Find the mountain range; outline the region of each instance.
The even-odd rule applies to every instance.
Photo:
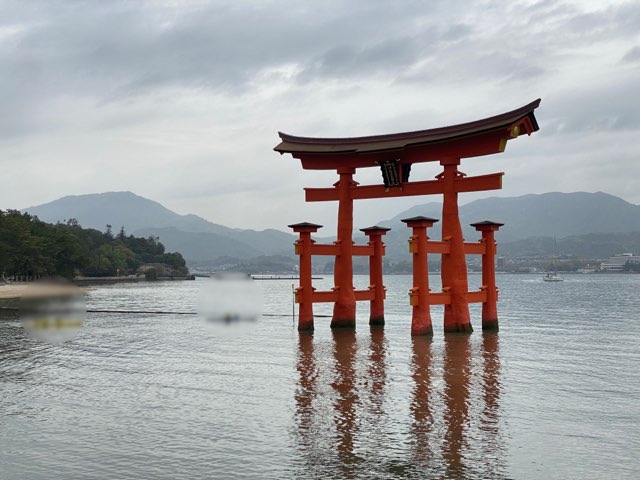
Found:
[[[634,246],[640,250],[640,244],[630,243],[628,234],[640,231],[640,206],[632,204],[618,197],[602,192],[591,193],[583,192],[565,193],[552,192],[541,194],[532,194],[516,197],[491,197],[474,201],[459,207],[459,214],[464,236],[467,241],[475,241],[480,236],[470,224],[487,219],[505,224],[495,236],[500,245],[500,252],[512,256],[535,255],[555,255],[555,237],[561,253],[581,256],[588,251],[596,257],[605,257],[620,253],[620,248]],[[432,202],[415,206],[379,224],[392,229],[385,238],[389,258],[405,254],[408,235],[406,226],[400,219],[420,215],[441,219],[442,203]],[[441,239],[441,225],[439,221],[427,232],[431,239]],[[574,241],[564,241],[571,236]],[[583,238],[595,234],[600,236]]]
[[[502,253],[513,255],[534,254],[543,255],[553,254],[555,247],[553,239],[557,238],[562,253],[573,253],[564,248],[603,257],[640,247],[640,225],[640,207],[615,196],[601,192],[591,193],[582,192],[568,193],[553,192],[506,198],[494,197],[477,200],[460,206],[459,210],[465,238],[471,242],[480,237],[469,224],[488,219],[506,224],[497,234]],[[128,192],[109,192],[105,193],[63,197],[49,203],[23,209],[44,221],[52,223],[61,222],[74,218],[84,227],[104,231],[107,225],[112,225],[114,232],[124,225],[126,232],[139,236],[158,236],[169,251],[179,251],[190,263],[215,261],[223,256],[244,259],[275,255],[292,256],[295,236],[277,229],[257,230],[230,228],[207,220],[196,215],[180,215],[153,201]],[[390,219],[380,220],[379,225],[392,228],[385,238],[388,259],[406,259],[408,229],[400,219],[420,215],[441,219],[442,204],[435,202],[414,206]],[[440,223],[428,232],[431,238],[440,238]],[[353,237],[359,244],[365,241],[358,231]]]
[[[159,203],[130,192],[107,192],[107,193],[67,196],[45,204],[24,209],[26,211],[44,221],[52,223],[65,222],[69,219],[75,219],[84,227],[104,231],[107,225],[111,225],[115,231],[124,226],[127,234],[145,237],[151,236],[158,237],[169,251],[180,251],[188,261],[196,261],[209,260],[224,256],[237,257],[254,257],[265,255],[289,254],[295,237],[291,234],[273,229],[258,231],[231,228],[211,222],[194,214],[180,215],[170,210]]]

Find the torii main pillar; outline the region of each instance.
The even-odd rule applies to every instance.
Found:
[[[351,195],[351,189],[355,184],[353,180],[354,168],[348,167],[337,168],[340,179],[337,184],[339,196],[337,236],[338,253],[335,259],[334,268],[334,289],[337,293],[337,300],[334,304],[333,316],[331,324],[331,328],[355,328],[356,312],[356,302],[353,284],[353,240],[352,236],[353,228],[353,199]]]
[[[451,303],[444,306],[444,332],[472,332],[473,330],[470,319],[467,297],[468,288],[467,271],[463,234],[459,218],[458,203],[458,193],[455,180],[464,176],[457,170],[461,160],[457,158],[447,158],[439,161],[444,168],[442,175],[443,187],[442,240],[449,243],[450,247],[449,253],[443,254],[441,264],[441,275],[443,288],[447,289],[451,296]]]

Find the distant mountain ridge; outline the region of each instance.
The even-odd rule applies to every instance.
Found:
[[[583,192],[567,193],[552,192],[543,194],[531,194],[518,197],[493,197],[477,200],[461,206],[459,210],[465,238],[474,242],[480,235],[468,224],[488,219],[505,224],[498,233],[497,240],[510,255],[548,251],[550,238],[557,237],[559,245],[582,252],[609,252],[624,247],[633,247],[636,236],[619,236],[626,233],[640,232],[640,207],[604,192],[590,193]],[[106,224],[111,224],[115,234],[122,225],[130,233],[141,236],[158,236],[169,251],[180,251],[189,262],[211,261],[224,256],[243,259],[275,255],[293,256],[294,235],[273,229],[258,231],[231,228],[210,222],[196,215],[180,215],[153,201],[129,192],[110,192],[106,193],[63,197],[50,203],[23,209],[45,221],[53,223],[74,218],[83,226],[104,231]],[[385,237],[388,259],[406,259],[408,230],[400,219],[418,215],[441,218],[441,203],[432,202],[415,206],[379,224],[393,228]],[[440,239],[440,221],[428,232],[432,239]],[[365,242],[364,238],[357,230],[353,236],[357,243]],[[571,241],[562,242],[563,237],[574,237]],[[610,237],[613,232],[620,242]],[[326,257],[318,261],[330,261]],[[589,246],[596,241],[598,246]]]
[[[535,248],[525,240],[537,237],[555,238],[560,239],[570,236],[581,236],[589,234],[621,234],[635,232],[640,232],[640,206],[632,204],[612,195],[601,192],[592,193],[582,192],[567,193],[552,192],[541,194],[532,194],[516,197],[491,197],[474,201],[459,207],[459,214],[464,236],[467,241],[476,241],[480,236],[470,224],[480,221],[490,220],[505,224],[495,236],[500,245],[506,246],[514,242],[513,248],[505,249],[512,255],[524,254],[524,252],[540,251],[540,244]],[[385,238],[388,258],[405,257],[408,234],[408,229],[401,219],[421,215],[438,219],[442,218],[442,203],[432,202],[415,206],[379,224],[392,229]],[[441,221],[427,232],[431,239],[441,239]],[[574,243],[570,245],[580,246],[580,251],[590,251],[582,242]],[[611,241],[610,249],[615,250],[615,241]],[[363,241],[363,237],[359,237],[357,241]],[[605,251],[601,248],[592,251]]]
[[[292,244],[295,239],[293,235],[273,229],[269,229],[261,231],[236,229],[213,223],[193,214],[181,215],[170,210],[159,203],[127,191],[128,192],[111,192],[63,197],[50,203],[22,209],[44,221],[52,223],[61,222],[74,218],[84,227],[104,231],[106,225],[111,225],[115,234],[123,225],[127,233],[139,236],[157,236],[169,251],[180,251],[186,259],[191,262],[209,260],[222,256],[245,257],[254,257],[266,255],[292,254]]]
[[[627,252],[640,253],[640,232],[625,232],[621,233],[594,233],[579,235],[571,235],[555,240],[551,237],[533,237],[512,242],[503,243],[499,245],[499,254],[511,257],[548,257],[556,255],[556,251],[560,255],[571,255],[585,259],[601,259]]]
[[[555,236],[560,237],[593,233],[614,233],[640,231],[640,206],[632,204],[618,197],[602,192],[591,193],[583,192],[565,193],[551,192],[542,194],[530,194],[517,197],[491,197],[474,201],[459,207],[460,219],[466,237],[473,238],[478,234],[469,224],[488,219],[506,224],[500,230],[498,238],[507,242],[538,236]],[[441,219],[442,203],[431,202],[413,207],[380,224],[394,228],[405,227],[400,219],[420,215]],[[430,236],[440,237],[440,222],[430,229]]]
[[[148,228],[166,228],[171,227],[188,232],[206,232],[220,234],[225,234],[235,230],[228,227],[210,222],[196,215],[191,214],[183,215],[178,214],[168,209],[159,203],[137,195],[129,191],[124,191],[70,196],[66,196],[54,201],[41,205],[23,209],[45,221],[53,223],[73,218],[77,219],[83,227],[104,230],[106,224],[111,224],[115,230],[123,226],[132,232]]]

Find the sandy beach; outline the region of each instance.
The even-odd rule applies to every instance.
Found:
[[[38,296],[49,296],[66,295],[83,292],[86,290],[73,285],[62,285],[47,283],[38,284],[36,283],[21,283],[0,284],[0,299],[7,299]]]

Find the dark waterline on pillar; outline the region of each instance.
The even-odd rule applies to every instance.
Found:
[[[470,322],[468,325],[458,324],[451,325],[447,326],[445,323],[444,333],[449,335],[462,334],[469,334],[473,332],[473,328]]]
[[[497,319],[493,320],[482,319],[482,330],[486,332],[498,332],[499,330],[499,323]]]
[[[355,319],[348,319],[334,318],[331,323],[330,328],[335,330],[336,329],[340,330],[341,329],[355,329],[356,325],[356,323]]]

